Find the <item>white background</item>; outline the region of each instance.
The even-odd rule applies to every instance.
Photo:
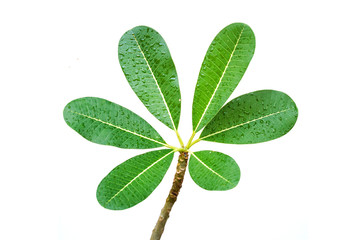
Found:
[[[0,159],[0,239],[74,240],[83,239],[148,239],[171,185],[176,162],[174,161],[161,184],[145,201],[130,209],[122,211],[112,211],[102,208],[97,202],[95,194],[98,183],[114,167],[125,160],[144,151],[122,149],[94,144],[87,141],[67,126],[62,117],[63,107],[73,99],[86,96],[102,97],[131,109],[152,124],[170,144],[177,144],[172,132],[151,115],[132,92],[118,64],[117,53],[118,41],[124,32],[138,25],[147,25],[159,31],[167,42],[178,72],[182,96],[182,113],[179,129],[186,141],[191,133],[191,108],[193,93],[201,63],[211,41],[222,28],[233,22],[246,22],[255,32],[257,45],[254,57],[245,75],[230,99],[248,92],[263,89],[274,89],[286,92],[294,99],[299,109],[299,118],[294,128],[282,138],[266,143],[251,145],[227,145],[204,142],[195,145],[194,150],[209,149],[223,152],[236,159],[242,171],[242,177],[236,189],[225,192],[209,192],[198,187],[187,174],[178,200],[173,209],[162,239],[292,240],[315,239],[335,239],[360,240],[360,233],[359,92],[360,21],[358,1],[308,1],[225,1],[139,1],[2,1],[0,5],[0,90],[1,106]]]

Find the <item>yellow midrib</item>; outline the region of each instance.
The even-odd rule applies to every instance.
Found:
[[[218,173],[208,166],[202,161],[192,152],[190,153],[204,166],[213,173],[219,177],[223,180],[229,183],[231,183],[230,181]]]
[[[156,78],[153,72],[151,67],[148,62],[142,49],[134,33],[132,31],[132,34],[141,53],[142,54],[145,61],[153,78],[161,96],[165,106],[170,119],[173,126],[173,128],[176,132],[176,128],[174,123],[168,106],[165,100],[165,98],[163,94]]]
[[[223,72],[217,85],[206,107],[203,112],[201,117],[194,131],[195,131],[196,133],[197,129],[202,121],[203,117],[204,117],[207,110],[215,95],[216,91],[217,91],[229,65],[236,49],[238,45],[240,39],[244,30],[245,26],[244,26],[240,33],[236,43],[228,61]]]
[[[162,145],[165,146],[167,145],[165,144],[160,142],[156,140],[142,135],[138,133],[134,132],[131,131],[115,125],[111,123],[103,121],[103,120],[96,118],[93,117],[85,114],[80,113],[75,111],[69,110],[71,112],[78,115],[91,119],[95,121],[97,121],[107,125],[121,130],[132,134],[148,140]]]
[[[290,108],[289,108],[287,109],[286,109],[276,112],[263,116],[259,118],[254,119],[240,124],[227,128],[211,134],[205,136],[200,138],[200,139],[204,139],[217,134],[233,129],[238,127],[243,126],[252,122],[260,120],[265,118],[268,117],[290,110]]]
[[[119,194],[125,189],[133,182],[143,174],[156,164],[166,157],[172,153],[174,153],[174,151],[172,151],[168,153],[153,163],[145,169],[130,181],[122,188],[113,196],[105,203],[108,204],[109,204],[110,200],[111,201]]]

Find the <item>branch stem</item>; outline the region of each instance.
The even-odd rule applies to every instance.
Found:
[[[165,225],[170,215],[170,212],[173,206],[176,201],[181,188],[185,173],[189,156],[188,152],[187,151],[183,151],[182,153],[181,151],[178,160],[176,171],[174,178],[172,187],[167,198],[164,206],[161,211],[160,215],[151,236],[151,240],[158,240],[160,239],[165,227]]]

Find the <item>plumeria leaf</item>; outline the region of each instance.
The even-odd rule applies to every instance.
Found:
[[[118,51],[119,61],[123,71],[130,85],[136,94],[149,111],[160,121],[170,128],[176,130],[179,123],[181,104],[181,99],[179,85],[176,70],[168,48],[164,40],[158,32],[151,28],[144,26],[138,26],[126,32],[120,39]]]
[[[174,153],[172,150],[167,149],[163,150],[152,151],[129,159],[116,167],[102,180],[97,189],[97,201],[105,208],[113,210],[121,210],[129,208],[139,203],[148,197],[160,183],[169,167],[173,157]]]
[[[200,151],[191,153],[191,157],[189,163],[189,171],[192,178],[196,184],[203,188],[207,190],[228,190],[234,188],[238,183],[240,179],[240,169],[234,159],[227,155],[219,152],[209,151]]]
[[[201,140],[224,143],[244,144],[265,142],[271,140],[281,137],[291,130],[297,120],[298,112],[297,108],[294,102],[289,96],[282,92],[271,90],[262,90],[243,95],[234,99],[225,105],[213,119],[204,129],[200,136]]]
[[[233,23],[220,31],[212,42],[203,61],[195,90],[192,111],[193,131],[197,132],[203,128],[216,114],[229,97],[242,78],[251,60],[255,50],[255,37],[253,32],[250,27],[242,23]]]
[[[166,143],[153,127],[142,118],[126,108],[104,99],[92,97],[87,97],[83,98],[77,99],[66,105],[63,113],[66,123],[83,137],[92,142],[105,145],[109,145],[124,148],[133,148],[138,149],[155,148],[165,146]]]

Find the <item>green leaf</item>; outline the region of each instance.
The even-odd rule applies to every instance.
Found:
[[[213,118],[229,97],[240,81],[244,74],[251,60],[255,50],[255,37],[250,27],[242,23],[235,23],[226,27],[220,31],[212,42],[203,61],[195,90],[192,112],[193,130],[196,132],[200,130]]]
[[[153,127],[142,118],[131,111],[121,106],[101,98],[89,97],[76,99],[66,105],[63,113],[66,123],[83,137],[92,142],[100,144],[114,146],[122,148],[134,148],[141,149],[161,147],[166,145],[166,143]]]
[[[139,155],[129,159],[112,170],[100,183],[97,190],[97,201],[105,208],[113,210],[121,210],[129,208],[139,203],[148,197],[160,183],[169,167],[173,157],[174,153],[172,150],[164,149],[166,150],[160,150],[144,153],[146,154]]]
[[[119,42],[118,55],[120,64],[125,75],[130,85],[136,94],[149,111],[160,121],[170,128],[176,130],[179,123],[181,104],[181,99],[179,85],[176,70],[168,48],[164,40],[158,32],[151,28],[144,26],[138,26],[126,32],[121,38]]]
[[[209,151],[200,151],[191,153],[192,156],[189,162],[189,171],[192,178],[196,184],[203,188],[207,190],[228,190],[234,188],[238,183],[240,179],[240,169],[234,159],[227,155],[219,152]]]
[[[220,111],[206,127],[200,135],[200,139],[203,140],[224,143],[244,144],[264,142],[278,138],[284,135],[291,130],[297,120],[298,112],[296,105],[290,97],[284,93],[272,90],[262,90],[243,95],[234,99],[225,105]]]

